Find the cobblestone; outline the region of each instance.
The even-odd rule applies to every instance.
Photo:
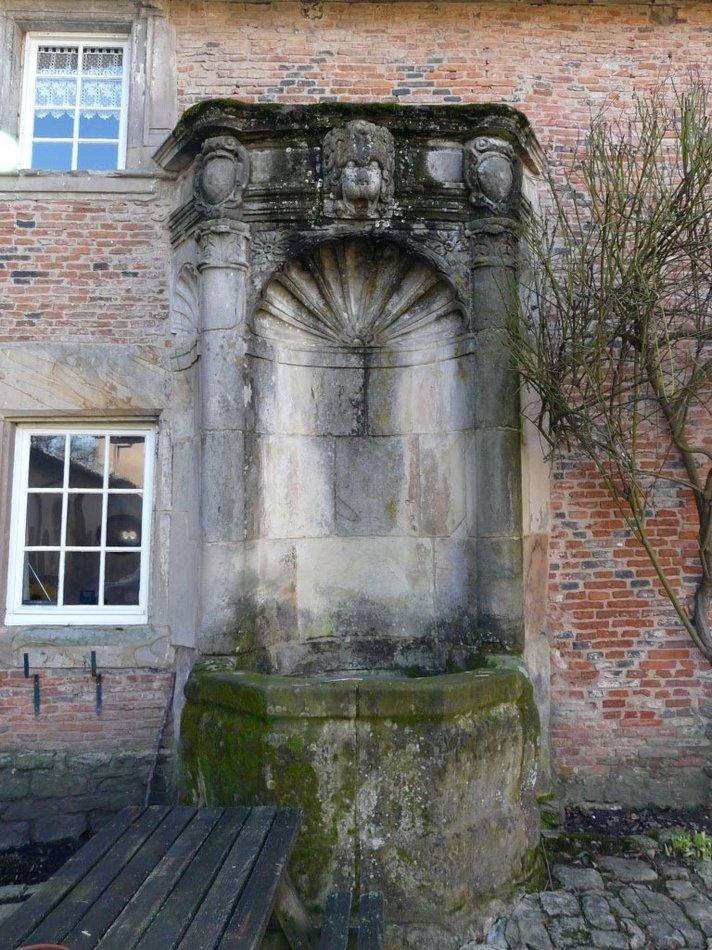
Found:
[[[553,878],[559,889],[528,895],[515,907],[508,920],[499,920],[489,933],[486,943],[466,944],[467,950],[477,947],[522,950],[673,950],[677,948],[699,948],[712,950],[712,899],[709,862],[699,862],[685,867],[659,855],[656,863],[655,857],[596,856],[590,868],[560,863],[553,868]]]

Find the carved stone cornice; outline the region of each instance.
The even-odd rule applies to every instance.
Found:
[[[249,229],[243,223],[226,218],[203,221],[196,229],[195,236],[199,251],[198,271],[202,271],[209,268],[236,269],[248,269],[247,244],[249,240]]]

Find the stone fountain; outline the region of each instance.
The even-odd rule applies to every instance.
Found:
[[[534,797],[538,720],[531,689],[518,657],[523,647],[519,390],[505,345],[505,326],[516,300],[518,231],[522,210],[522,178],[533,140],[525,118],[506,107],[264,106],[221,100],[202,103],[187,112],[156,156],[164,168],[181,176],[182,202],[171,220],[174,260],[172,318],[176,383],[195,412],[186,414],[183,451],[198,488],[193,506],[185,504],[186,544],[201,579],[197,647],[201,656],[188,681],[180,736],[188,796],[208,804],[298,803],[305,816],[291,871],[297,888],[315,912],[340,880],[385,891],[390,946],[456,947],[538,871],[538,825]]]

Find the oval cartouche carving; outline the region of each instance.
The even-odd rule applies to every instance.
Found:
[[[467,329],[462,307],[453,289],[428,262],[395,245],[363,239],[349,239],[321,244],[301,258],[291,261],[268,283],[258,307],[254,323],[257,335],[286,342],[341,347],[389,347],[421,345],[461,335]]]

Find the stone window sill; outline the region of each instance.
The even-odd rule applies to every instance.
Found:
[[[60,194],[65,195],[94,194],[148,195],[156,193],[159,182],[163,180],[170,180],[174,177],[159,170],[121,170],[109,172],[98,172],[78,171],[61,173],[45,172],[34,170],[25,170],[17,172],[0,175],[0,195]]]

